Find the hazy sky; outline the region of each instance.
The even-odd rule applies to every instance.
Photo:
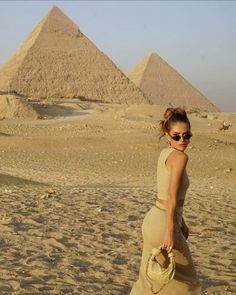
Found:
[[[232,1],[0,1],[0,38],[1,42],[0,53],[0,65],[4,62],[19,46],[29,33],[53,5],[56,5],[79,26],[82,32],[101,50],[111,58],[121,70],[126,73],[149,52],[156,52],[172,66],[194,86],[222,111],[229,111],[236,112],[236,2]]]

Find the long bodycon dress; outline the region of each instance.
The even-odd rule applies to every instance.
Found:
[[[176,211],[174,219],[174,245],[173,250],[176,268],[175,275],[173,279],[158,292],[158,295],[202,295],[202,289],[196,273],[189,248],[185,238],[181,230],[183,211],[183,207],[176,207]],[[145,276],[147,262],[153,247],[158,247],[163,244],[166,230],[166,206],[157,201],[146,214],[142,226],[143,248],[138,280],[134,284],[130,293],[130,295],[153,295],[149,284]],[[168,186],[169,182],[169,172],[166,166],[166,160],[169,155],[175,148],[167,147],[162,150],[158,159],[157,172],[157,183],[158,199],[167,199]],[[185,169],[177,195],[177,200],[181,200],[185,199],[185,195],[188,187],[189,187],[189,178]],[[166,251],[163,250],[159,261],[164,266],[168,258],[167,257]]]

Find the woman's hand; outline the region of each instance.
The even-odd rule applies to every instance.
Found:
[[[189,233],[189,229],[186,224],[184,220],[185,219],[182,219],[182,223],[181,230],[186,240],[188,239]]]
[[[173,249],[174,245],[174,231],[172,230],[167,230],[165,236],[164,241],[161,247],[163,249],[167,251],[168,253]]]

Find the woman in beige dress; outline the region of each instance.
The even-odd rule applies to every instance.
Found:
[[[185,169],[188,161],[188,156],[185,151],[190,141],[192,135],[191,130],[191,126],[186,113],[182,108],[167,108],[164,114],[164,120],[160,120],[160,127],[161,135],[166,137],[168,144],[161,152],[159,156],[157,168],[157,186],[158,196],[155,205],[147,212],[142,225],[143,247],[139,277],[133,286],[130,295],[150,295],[154,294],[150,285],[146,278],[147,263],[151,253],[152,248],[157,248],[161,246],[162,250],[159,262],[164,266],[168,263],[168,253],[173,252],[175,261],[175,277],[159,291],[157,295],[198,295],[203,294],[195,269],[189,248],[186,241],[189,234],[189,230],[185,222],[183,215],[183,207],[186,192],[189,186],[189,181],[187,173]]]

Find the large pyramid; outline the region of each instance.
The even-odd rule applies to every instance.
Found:
[[[194,109],[197,110],[218,112],[219,110],[202,94],[187,81],[167,63],[159,56],[155,53],[150,53],[139,63],[129,72],[128,76],[144,93],[147,98],[150,99],[153,104],[176,106],[181,106],[186,108],[186,110]]]
[[[60,9],[54,6],[49,12],[38,24],[15,53],[0,69],[0,92],[5,93],[15,93],[23,96],[37,98],[79,98],[104,102],[123,103],[148,103],[148,102],[141,90],[122,73],[107,56],[98,49]]]

